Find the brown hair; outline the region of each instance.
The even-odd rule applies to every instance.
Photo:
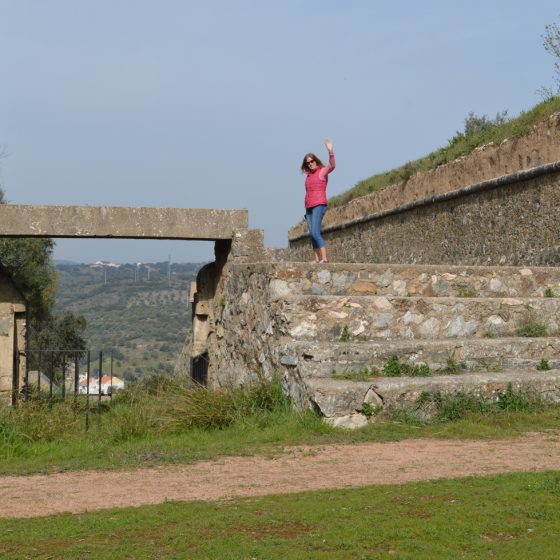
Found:
[[[307,170],[308,172],[308,167],[306,161],[308,158],[312,158],[316,163],[318,168],[322,168],[325,166],[324,165],[321,161],[315,154],[311,153],[308,153],[304,156],[303,161],[301,166],[301,170],[304,174]]]

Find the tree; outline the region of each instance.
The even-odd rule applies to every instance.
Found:
[[[74,314],[73,312],[68,311],[61,315],[52,315],[45,321],[37,325],[36,343],[38,348],[45,350],[56,350],[51,356],[54,367],[60,367],[73,361],[77,358],[81,358],[85,354],[86,344],[86,340],[84,336],[84,332],[86,328],[86,321],[83,316]]]
[[[35,238],[0,238],[0,262],[9,273],[23,293],[29,304],[29,314],[31,321],[44,321],[50,316],[54,303],[56,288],[56,274],[52,262],[53,241],[49,239]]]
[[[556,22],[545,26],[545,33],[543,36],[543,44],[545,51],[555,57],[554,70],[555,74],[554,79],[557,85],[556,92],[556,95],[560,94],[560,27]],[[545,97],[553,97],[555,94],[550,88],[543,87],[540,91]]]
[[[507,111],[497,112],[495,119],[489,119],[486,115],[480,116],[477,115],[473,112],[469,112],[468,115],[465,119],[465,124],[464,133],[465,137],[473,136],[493,127],[503,124],[507,121]]]
[[[87,346],[83,335],[86,324],[84,317],[66,313],[58,318],[53,313],[57,284],[57,274],[52,260],[54,240],[46,238],[0,238],[0,262],[16,283],[28,301],[29,318],[28,331],[28,339],[31,347],[42,348],[83,350]],[[0,203],[5,204],[6,200],[4,191],[0,187]]]

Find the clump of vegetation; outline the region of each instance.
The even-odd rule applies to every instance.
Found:
[[[445,423],[459,420],[473,414],[480,414],[485,415],[503,413],[537,412],[544,409],[546,403],[539,394],[521,390],[515,391],[510,383],[504,391],[498,392],[494,398],[477,395],[461,391],[450,394],[443,394],[438,391],[434,393],[422,393],[415,403],[411,406],[401,407],[390,411],[390,416],[395,420],[416,425],[425,425],[429,423]]]
[[[360,412],[369,419],[370,418],[375,414],[375,410],[371,403],[365,402],[363,402],[361,407]]]
[[[401,183],[408,180],[412,175],[429,171],[458,158],[467,155],[479,147],[490,143],[499,144],[507,138],[515,139],[528,133],[536,123],[545,119],[554,113],[560,111],[560,97],[549,96],[546,100],[539,104],[529,111],[521,113],[517,118],[507,120],[507,111],[499,112],[493,120],[485,115],[478,116],[471,112],[465,119],[463,132],[458,132],[448,141],[448,145],[435,151],[420,159],[406,163],[402,166],[380,174],[375,175],[359,182],[352,188],[340,195],[331,198],[328,203],[329,209],[344,205],[351,200],[383,189],[391,185]]]
[[[263,381],[253,385],[225,390],[216,390],[201,386],[190,386],[180,385],[168,392],[166,396],[167,406],[160,419],[161,426],[168,430],[181,430],[194,428],[209,429],[222,429],[245,417],[256,415],[267,415],[281,410],[285,411],[291,407],[290,400],[283,392],[280,378],[276,378],[272,381]]]
[[[542,358],[539,363],[538,365],[537,363],[536,369],[539,371],[547,371],[551,369],[547,359]]]
[[[334,369],[331,375],[333,379],[349,380],[356,381],[366,381],[371,378],[380,376],[381,372],[375,367],[369,368],[365,367],[361,371],[350,370],[343,372],[338,372]]]
[[[490,331],[486,331],[483,336],[485,337],[483,338],[495,338],[496,336],[494,332]]]
[[[458,296],[458,297],[463,298],[476,298],[478,295],[476,291],[472,288],[467,288],[469,289],[463,289],[459,291]]]
[[[449,357],[446,362],[446,366],[440,370],[441,373],[448,375],[456,374],[466,369],[466,364],[462,362],[457,362],[451,357]]]
[[[545,297],[555,297],[554,293],[552,289],[553,288],[547,287],[545,290]]]
[[[547,335],[547,330],[545,325],[530,321],[528,321],[518,328],[516,332],[517,336],[524,337],[543,337]]]
[[[156,437],[195,429],[204,430],[221,430],[235,423],[258,422],[261,427],[294,414],[289,397],[283,393],[280,379],[266,380],[248,386],[224,390],[215,390],[181,381],[165,376],[155,376],[153,380],[140,384],[131,384],[113,398],[113,405],[110,410],[107,402],[102,403],[99,411],[95,398],[89,402],[89,433],[85,434],[86,401],[82,398],[53,402],[41,395],[33,396],[26,401],[19,402],[17,407],[0,406],[0,457],[9,458],[25,454],[30,445],[59,441],[78,441],[86,446],[91,444],[90,438],[94,437],[96,442],[129,442],[135,439]]]
[[[390,377],[406,376],[417,377],[429,376],[431,374],[429,366],[426,364],[417,364],[413,365],[404,363],[401,363],[396,355],[391,355],[388,359],[382,370],[384,375]]]
[[[345,325],[342,329],[339,339],[340,342],[348,342],[350,337],[349,329],[347,325]]]

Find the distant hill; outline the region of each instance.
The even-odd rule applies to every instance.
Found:
[[[170,372],[191,327],[191,310],[189,300],[190,283],[195,280],[201,264],[155,263],[114,265],[110,263],[96,265],[57,262],[55,266],[59,276],[55,313],[70,310],[86,316],[88,346],[93,352],[114,350],[114,374],[129,380],[142,377],[152,372]]]

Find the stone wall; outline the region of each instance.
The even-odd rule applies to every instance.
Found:
[[[25,323],[25,301],[15,288],[8,277],[0,269],[0,402],[11,402],[14,379],[14,353],[15,341],[13,337],[17,336],[17,344],[20,349],[25,349],[24,335]],[[19,386],[23,381],[23,375],[25,368],[25,361],[21,360],[20,365]]]
[[[323,231],[331,260],[337,262],[438,263],[473,265],[558,265],[560,261],[560,162],[487,181],[399,206],[347,222],[325,227]],[[296,261],[308,261],[311,257],[309,237],[300,235],[290,239],[290,259]]]
[[[299,409],[315,404],[326,417],[348,415],[346,408],[359,408],[372,388],[387,406],[415,398],[428,387],[442,392],[462,390],[491,396],[512,382],[515,388],[529,387],[556,401],[560,398],[558,348],[558,324],[559,298],[548,295],[560,293],[560,268],[456,267],[443,265],[333,264],[322,266],[306,263],[262,262],[225,264],[212,302],[213,327],[208,339],[209,385],[213,387],[238,386],[278,374],[282,377],[285,389]],[[334,379],[334,372],[361,372],[364,367],[382,370],[392,354],[410,365],[421,363],[429,366],[432,376],[419,381],[380,377],[363,382]],[[549,337],[526,338],[516,334],[518,327],[536,320],[546,328]],[[450,359],[465,368],[464,375],[444,375]],[[555,371],[542,375],[535,366],[544,358]],[[341,340],[345,324],[348,336]]]
[[[257,379],[261,376],[270,377],[276,365],[273,359],[273,343],[278,336],[279,316],[270,288],[274,283],[272,265],[264,263],[255,264],[229,264],[223,269],[221,279],[215,295],[213,312],[215,325],[208,342],[210,361],[208,382],[213,387],[242,384]]]

